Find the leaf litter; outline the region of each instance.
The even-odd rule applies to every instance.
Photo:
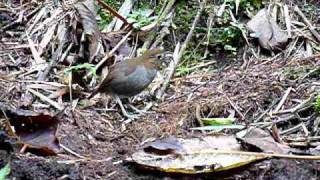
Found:
[[[149,48],[152,43],[158,44],[168,33],[166,25],[158,21],[165,20],[169,22],[175,9],[169,3],[159,16],[151,16],[158,19],[151,27],[162,33],[157,36],[149,35],[155,39],[139,39],[135,31],[128,31],[126,22],[115,18],[114,24],[107,28],[107,33],[100,32],[95,20],[96,15],[91,1],[55,3],[50,1],[30,1],[23,5],[12,3],[0,3],[7,9],[17,9],[17,11],[0,12],[4,20],[1,24],[0,31],[5,35],[1,35],[0,64],[0,89],[3,93],[0,97],[0,102],[13,108],[16,115],[19,108],[32,113],[21,116],[32,121],[31,126],[39,126],[32,118],[42,116],[43,111],[52,115],[39,119],[51,128],[56,128],[48,134],[47,138],[30,138],[34,140],[23,144],[33,145],[40,139],[54,144],[54,150],[58,139],[64,150],[55,157],[45,158],[32,154],[28,155],[16,154],[11,167],[12,177],[22,177],[29,172],[23,168],[17,168],[17,162],[22,161],[25,166],[33,166],[37,163],[41,164],[30,178],[38,177],[47,166],[55,173],[48,175],[55,179],[66,174],[74,178],[84,177],[103,178],[119,176],[126,177],[139,177],[124,166],[123,160],[132,154],[142,152],[136,147],[141,143],[153,138],[172,136],[182,137],[183,142],[188,136],[200,133],[190,130],[200,125],[196,119],[215,118],[227,118],[233,111],[236,124],[253,126],[258,128],[269,129],[276,123],[279,142],[275,142],[272,136],[242,138],[240,142],[267,152],[279,152],[284,146],[292,148],[305,148],[299,153],[306,154],[309,148],[315,154],[318,147],[319,119],[313,108],[319,89],[319,79],[318,70],[314,68],[319,66],[319,58],[316,45],[317,37],[312,24],[307,22],[312,19],[304,18],[297,8],[289,5],[281,6],[285,13],[285,26],[278,21],[268,18],[264,30],[269,30],[264,37],[264,32],[257,32],[261,46],[272,51],[280,44],[286,44],[279,53],[271,57],[263,54],[255,47],[249,47],[243,55],[243,64],[240,66],[236,64],[227,65],[218,72],[210,72],[206,65],[200,71],[181,77],[172,77],[163,99],[152,107],[152,112],[137,121],[123,121],[113,103],[108,103],[108,98],[93,100],[88,107],[81,103],[98,79],[94,79],[90,69],[83,69],[72,77],[72,81],[64,74],[65,69],[86,63],[100,64],[102,58],[106,60],[98,66],[97,73],[113,64],[112,60],[120,61],[131,54],[135,55],[139,47]],[[182,145],[169,145],[159,148],[176,152]],[[63,113],[62,118],[52,124],[48,121],[57,113]],[[146,94],[142,93],[136,100],[136,104],[143,104]],[[131,1],[125,1],[122,9],[132,10]],[[211,170],[213,166],[207,164],[198,166],[204,170]],[[225,129],[222,133],[233,134],[239,130]],[[195,155],[190,154],[190,168],[194,164]],[[1,123],[5,124],[11,117],[5,118],[3,113]],[[211,131],[201,130],[202,136],[213,133]],[[205,156],[197,155],[199,159],[213,153],[210,149]],[[260,144],[254,138],[267,143],[267,147]],[[81,170],[77,170],[72,164],[77,164]],[[229,154],[221,159],[234,157]],[[239,1],[237,1],[237,13],[239,13]],[[158,149],[160,144],[151,146]],[[196,106],[201,107],[198,114]],[[302,17],[302,24],[297,22]],[[106,103],[108,111],[104,111]],[[54,169],[57,162],[61,163]],[[120,11],[120,17],[125,15]],[[267,17],[266,10],[262,10]],[[288,33],[284,32],[286,26]],[[83,79],[77,77],[87,77]],[[221,142],[218,147],[222,147]]]

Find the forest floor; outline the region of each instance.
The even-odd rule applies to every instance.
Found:
[[[290,89],[280,110],[284,110],[296,107],[313,94],[320,94],[320,56],[316,50],[312,55],[307,55],[295,46],[290,44],[295,48],[291,54],[287,54],[287,49],[275,56],[251,56],[247,58],[242,58],[242,54],[235,58],[220,55],[212,58],[216,61],[213,72],[206,65],[191,74],[172,78],[164,96],[159,100],[155,100],[149,93],[138,96],[133,103],[138,106],[150,102],[154,103],[148,113],[135,120],[129,121],[123,117],[115,104],[111,102],[111,110],[105,111],[104,106],[110,99],[102,95],[91,100],[89,105],[74,106],[73,102],[64,107],[63,115],[59,115],[59,120],[55,135],[64,149],[55,156],[42,156],[36,153],[28,152],[16,151],[10,153],[10,161],[5,151],[0,150],[0,165],[10,162],[11,172],[9,179],[213,179],[245,179],[319,179],[320,166],[317,161],[277,159],[264,160],[233,170],[220,173],[197,175],[188,175],[160,173],[153,171],[148,171],[126,160],[146,142],[153,140],[171,136],[183,138],[202,136],[203,132],[190,130],[190,128],[199,126],[198,113],[202,117],[227,117],[234,112],[238,124],[248,125],[254,123],[258,126],[263,125],[275,119],[279,120],[290,115],[282,116],[270,115],[269,111],[274,108]],[[5,45],[0,45],[0,89],[3,93],[0,97],[0,107],[11,106],[17,109],[31,110],[52,115],[58,112],[44,102],[34,99],[40,97],[33,94],[33,100],[28,105],[28,95],[25,87],[36,87],[33,80],[37,79],[37,74],[28,71],[33,65],[30,59],[35,59],[27,37],[8,32],[8,36],[1,38]],[[304,128],[295,128],[302,122],[309,131],[311,136],[318,136],[319,130],[312,131],[318,120],[312,108],[299,114],[299,117],[292,118],[277,124],[281,132],[294,128],[289,135],[300,135],[304,133]],[[29,23],[10,27],[11,32],[20,32],[21,27],[25,29],[31,28]],[[61,79],[57,80],[58,73],[54,71],[47,76],[50,82],[62,83]],[[62,96],[57,102],[66,104],[68,98]],[[86,97],[82,94],[74,97],[80,101]],[[225,130],[226,134],[232,134],[234,130]],[[300,148],[307,151],[310,146],[304,146]],[[14,37],[25,38],[24,40],[7,37]],[[18,43],[7,43],[14,40]],[[48,47],[47,51],[54,51]],[[13,59],[7,54],[12,54]],[[249,53],[250,49],[244,49]],[[312,18],[312,14],[307,17]],[[4,119],[6,115],[0,117]],[[22,46],[17,48],[13,46]]]

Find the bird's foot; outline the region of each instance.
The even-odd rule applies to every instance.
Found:
[[[140,114],[129,114],[129,113],[125,111],[126,112],[122,112],[123,116],[124,116],[129,119],[131,120],[138,119],[140,116]]]
[[[129,107],[133,110],[140,115],[142,115],[146,113],[147,113],[147,111],[143,109],[141,110],[130,104]]]
[[[129,103],[130,108],[136,112],[140,115],[142,115],[148,113],[148,110],[152,107],[153,103],[151,102],[147,104],[146,107],[141,110],[130,104]]]

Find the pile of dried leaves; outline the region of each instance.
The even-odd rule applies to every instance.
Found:
[[[237,17],[237,12],[224,3],[217,5],[210,2],[202,1],[189,32],[181,42],[176,42],[174,27],[172,23],[177,3],[173,0],[160,3],[162,8],[159,12],[151,9],[143,12],[148,24],[127,14],[135,11],[136,3],[131,0],[124,1],[120,9],[116,11],[102,1],[96,0],[99,5],[115,19],[102,28],[98,26],[95,1],[47,1],[0,2],[0,92],[0,124],[2,128],[0,136],[0,145],[10,153],[14,149],[12,160],[12,177],[22,177],[33,178],[45,175],[46,169],[52,170],[46,178],[84,178],[88,177],[106,179],[118,174],[124,177],[132,177],[132,172],[123,167],[123,160],[132,155],[130,160],[148,168],[169,172],[193,174],[231,169],[261,159],[274,157],[295,158],[303,159],[303,157],[287,155],[291,153],[319,155],[319,142],[320,106],[319,93],[320,89],[319,48],[320,36],[313,21],[298,6],[282,3],[268,4],[246,23],[239,22],[235,19],[230,25],[241,29],[243,38],[248,43],[243,49],[243,53],[236,63],[224,64],[224,68],[218,67],[222,60],[214,60],[196,66],[199,71],[182,77],[174,77],[174,73],[193,34],[202,12],[206,9],[206,5],[214,5],[217,12],[211,12],[217,19],[225,12],[231,13],[231,17]],[[161,99],[151,109],[151,113],[134,122],[124,121],[113,106],[109,112],[103,107],[110,102],[104,97],[93,100],[85,99],[96,84],[106,75],[109,66],[128,57],[136,56],[142,51],[165,45],[165,40],[176,45],[165,49],[174,49],[172,53],[166,53],[165,57],[173,60],[150,88],[152,93]],[[252,130],[252,126],[260,134],[233,137],[237,129]],[[183,138],[171,138],[148,143],[157,137],[179,136]],[[139,95],[136,104],[143,104],[149,96]],[[215,138],[207,135],[223,131],[225,136]],[[36,169],[33,174],[22,166],[31,166]],[[256,151],[252,154],[247,154],[242,150]],[[270,146],[263,146],[257,142],[264,142]],[[217,71],[211,71],[213,67],[221,68]],[[219,159],[228,160],[225,165]],[[239,155],[246,158],[233,159]],[[175,43],[171,42],[168,35],[174,39]],[[3,165],[10,160],[0,161]],[[142,150],[135,151],[142,144]],[[198,138],[185,138],[194,135]],[[222,142],[230,142],[227,146]],[[213,28],[215,23],[209,23]],[[42,156],[55,155],[43,158]]]

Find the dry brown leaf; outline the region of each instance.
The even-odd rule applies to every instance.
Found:
[[[80,21],[83,27],[84,32],[83,32],[85,37],[89,42],[89,48],[90,58],[89,62],[93,62],[92,61],[100,50],[99,46],[100,47],[103,47],[98,44],[101,44],[101,37],[100,33],[96,19],[95,20],[96,15],[94,7],[94,1],[88,0],[84,1],[79,1],[76,5],[75,3],[75,7],[80,16]]]
[[[213,172],[226,170],[243,166],[244,165],[260,159],[266,158],[266,156],[244,152],[240,152],[240,146],[236,139],[232,136],[206,136],[206,137],[186,139],[180,139],[170,138],[156,141],[151,143],[132,155],[132,160],[142,166],[148,169],[152,169],[167,172],[181,173],[192,174]]]
[[[16,135],[20,138],[18,143],[24,144],[22,145],[27,145],[28,148],[33,150],[33,152],[46,155],[55,155],[59,150],[59,144],[56,135],[57,126],[58,120],[51,116],[46,114],[33,112],[33,111],[18,109],[7,109],[7,114],[11,125],[14,127]]]
[[[278,50],[282,48],[284,48],[284,46],[288,41],[288,37],[286,32],[280,29],[274,18],[271,17],[267,10],[268,9],[262,9],[247,23],[248,27],[248,29],[254,33],[255,33],[255,37],[257,37],[261,46],[262,47],[269,50]]]
[[[266,152],[271,153],[269,152],[275,153],[286,154],[290,151],[290,147],[276,142],[271,135],[271,134],[261,129],[257,128],[250,128],[248,129],[240,131],[237,135],[242,144],[249,148],[253,148],[256,150],[258,149],[259,151]]]

